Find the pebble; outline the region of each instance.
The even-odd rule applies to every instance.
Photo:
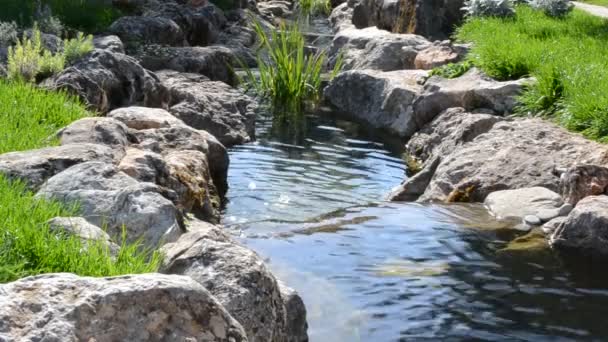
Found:
[[[533,226],[537,226],[542,224],[542,222],[540,218],[538,216],[534,215],[528,215],[524,217],[524,222],[529,225]]]
[[[572,204],[567,203],[563,205],[559,208],[559,216],[566,216],[571,212],[573,208]]]

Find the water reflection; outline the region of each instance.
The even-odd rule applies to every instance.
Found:
[[[261,125],[256,143],[231,150],[230,201],[225,213],[225,223],[242,237],[245,242],[266,258],[277,275],[301,293],[308,308],[311,341],[352,341],[489,340],[563,341],[602,340],[608,335],[608,327],[602,318],[608,304],[607,282],[603,270],[581,269],[581,264],[565,265],[548,250],[513,249],[509,243],[521,234],[510,229],[508,224],[495,222],[480,205],[455,205],[445,206],[382,202],[382,197],[403,178],[404,172],[398,153],[385,144],[372,141],[356,125],[323,117],[310,120],[304,138],[298,141],[271,138],[268,123]]]

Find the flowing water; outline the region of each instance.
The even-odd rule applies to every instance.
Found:
[[[473,205],[426,205],[384,202],[383,197],[404,178],[404,165],[394,144],[379,141],[359,126],[324,115],[309,117],[303,132],[274,134],[269,121],[259,122],[257,142],[231,149],[229,202],[224,213],[224,224],[267,260],[274,273],[301,294],[307,307],[311,342],[364,341],[477,340],[575,341],[608,339],[608,328],[604,315],[608,313],[608,287],[603,270],[581,269],[581,265],[564,265],[546,249],[520,251],[505,248],[516,235],[491,219],[482,207]]]

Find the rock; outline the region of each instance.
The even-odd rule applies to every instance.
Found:
[[[295,327],[288,324],[301,324],[306,321],[305,317],[287,317],[287,311],[278,283],[257,254],[231,241],[221,233],[205,232],[203,227],[199,227],[196,231],[184,234],[177,242],[165,245],[162,250],[166,259],[163,273],[188,275],[208,289],[244,327],[248,337],[252,341],[291,341],[287,335],[288,331],[301,333],[307,329],[301,326]],[[218,228],[210,226],[207,230],[217,230]],[[209,238],[218,235],[218,239]],[[306,340],[303,336],[300,340]]]
[[[232,68],[238,65],[235,56],[229,48],[221,46],[195,47],[165,47],[157,45],[147,45],[138,53],[137,57],[145,68],[156,71],[166,69],[186,73],[194,73],[206,76],[213,81],[221,81],[229,85],[237,85],[237,79]]]
[[[535,215],[539,220],[543,222],[547,222],[559,216],[560,216],[560,208],[552,208],[548,209],[543,209],[538,211]]]
[[[162,242],[174,242],[181,233],[181,217],[175,206],[160,194],[160,189],[152,183],[141,183],[124,173],[119,171],[115,166],[100,162],[88,162],[76,165],[50,178],[40,189],[37,196],[47,198],[52,198],[67,204],[78,203],[81,216],[91,223],[101,227],[106,227],[109,234],[113,237],[120,236],[124,227],[127,234],[127,241],[133,242],[139,239],[148,247],[157,247]]]
[[[608,189],[608,168],[597,165],[577,165],[568,169],[560,177],[560,191],[566,202],[575,205],[582,199],[588,196],[595,196],[605,194]]]
[[[535,215],[526,215],[523,219],[524,223],[531,226],[538,226],[542,224],[542,222],[540,218]]]
[[[540,221],[539,213],[545,210],[555,210],[555,216],[548,218],[549,220],[557,216],[560,208],[563,203],[560,195],[548,189],[541,187],[532,187],[530,188],[523,188],[511,190],[503,190],[490,193],[486,198],[484,203],[493,214],[499,219],[513,219],[518,220],[525,219],[529,216],[534,216],[535,219],[530,218],[530,220],[535,222]],[[532,224],[537,226],[540,222]]]
[[[339,5],[333,9],[329,17],[329,20],[334,31],[335,32],[339,32],[348,29],[354,29],[354,26],[352,22],[353,8],[346,2]]]
[[[474,68],[462,76],[454,79],[445,79],[438,76],[434,76],[428,79],[424,86],[424,90],[415,105],[415,111],[423,115],[432,116],[437,114],[446,109],[454,107],[462,107],[469,111],[480,108],[489,109],[498,114],[506,114],[512,112],[517,102],[517,98],[523,89],[524,84],[531,81],[528,79],[522,79],[514,81],[499,82],[488,77],[478,70]]]
[[[70,274],[50,274],[26,278],[0,286],[0,320],[2,324],[0,339],[7,341],[95,341],[104,342],[124,340],[133,341],[233,341],[238,342],[247,340],[242,327],[217,301],[206,289],[188,277],[155,274],[135,275],[110,278],[96,278],[80,277]]]
[[[601,195],[599,196],[589,196],[581,199],[565,220],[554,232],[549,241],[551,247],[558,251],[586,257],[602,259],[608,257],[608,241],[606,237],[608,233],[608,196]]]
[[[560,208],[558,214],[558,216],[566,216],[572,211],[573,207],[573,205],[569,203],[564,203]]]
[[[94,37],[93,42],[95,48],[98,49],[107,50],[113,53],[125,54],[125,51],[123,43],[119,37],[115,35],[106,35],[104,36],[98,36]]]
[[[82,144],[65,145],[21,152],[11,152],[0,155],[0,172],[9,178],[18,179],[26,182],[29,188],[33,190],[37,189],[49,178],[74,165],[90,161],[98,161],[106,163],[117,163],[124,156],[124,150],[118,149],[114,149],[108,146],[82,143]]]
[[[409,137],[423,126],[427,122],[433,119],[432,117],[418,117],[413,108],[414,101],[422,91],[422,86],[418,84],[419,80],[427,75],[426,71],[410,70],[405,70],[386,72],[381,72],[370,70],[354,70],[341,73],[333,79],[325,90],[325,96],[332,105],[342,112],[349,115],[358,120],[363,121],[376,128],[381,128],[404,137]]]
[[[503,257],[514,257],[520,259],[525,258],[529,263],[531,259],[538,258],[551,258],[548,260],[554,260],[553,256],[552,256],[544,234],[541,229],[534,227],[527,234],[520,236],[509,242],[507,246],[497,251],[497,255]]]
[[[434,43],[430,46],[419,52],[416,57],[414,63],[414,67],[417,69],[429,70],[451,63],[457,63],[462,57],[451,45],[449,40]]]
[[[108,234],[100,228],[90,223],[85,219],[81,217],[56,217],[46,222],[49,224],[49,228],[53,231],[62,232],[78,237],[82,242],[85,249],[88,243],[94,241],[103,243],[108,249],[113,257],[117,255],[120,248],[118,245],[113,242]]]
[[[154,44],[159,44],[173,46],[182,46],[186,43],[184,33],[177,23],[168,18],[160,17],[134,16],[125,16],[118,19],[109,27],[109,31],[120,38],[129,48],[145,45]]]
[[[211,81],[200,75],[163,71],[158,73],[163,83],[170,91],[173,99],[169,111],[188,125],[195,128],[204,130],[212,134],[226,147],[251,141],[255,136],[255,111],[257,107],[257,102],[237,89],[232,88],[224,83]]]
[[[103,113],[115,108],[133,105],[166,108],[169,101],[169,93],[154,74],[141,67],[136,60],[123,54],[97,49],[72,66],[46,80],[43,85],[48,88],[55,89],[64,89],[78,96],[96,110]]]
[[[548,236],[552,235],[555,230],[566,220],[566,217],[560,216],[559,216],[547,222],[542,226],[542,230],[544,234]]]
[[[279,280],[277,280],[282,299],[286,310],[287,320],[287,325],[286,329],[287,333],[287,341],[292,342],[308,342],[308,332],[307,334],[308,324],[306,320],[307,314],[306,308],[302,299],[295,290],[287,286]]]
[[[166,1],[164,2],[158,2],[145,13],[146,16],[169,19],[175,22],[181,29],[187,42],[192,46],[206,46],[215,43],[218,39],[220,32],[226,24],[226,19],[221,9],[206,1],[203,6],[195,6]],[[164,44],[176,46],[177,44]],[[156,43],[163,44],[161,41]]]
[[[408,178],[398,186],[394,188],[388,196],[388,200],[393,201],[414,201],[424,193],[434,174],[436,169],[441,161],[440,157],[436,157],[426,162],[421,170],[412,177]]]
[[[261,14],[268,19],[271,20],[275,18],[286,18],[290,17],[294,14],[291,9],[292,3],[288,1],[280,0],[271,0],[257,3],[257,7]]]
[[[401,32],[418,34],[431,39],[445,39],[450,37],[454,30],[463,20],[464,13],[461,9],[464,4],[464,0],[407,0],[403,1],[397,0],[361,0],[354,7],[353,22],[357,28],[362,28],[372,26],[395,32]]]
[[[133,106],[131,107],[125,107],[114,110],[107,114],[107,117],[115,119],[124,123],[129,128],[139,130],[165,128],[178,125],[184,125],[183,121],[175,117],[165,110],[161,109],[142,107]]]
[[[333,40],[329,55],[332,66],[340,55],[343,59],[343,66],[342,70],[365,69],[372,69],[384,71],[388,71],[408,69],[413,69],[416,56],[418,51],[424,48],[431,44],[427,40],[420,36],[408,34],[396,34],[373,27],[362,29],[358,29],[352,28],[339,31],[336,35]]]
[[[62,145],[73,144],[81,144],[86,143],[106,145],[124,149],[129,144],[128,135],[128,128],[121,122],[112,118],[98,117],[91,117],[77,120],[57,133]]]
[[[606,163],[608,159],[608,152],[605,146],[589,141],[578,135],[567,131],[549,122],[538,119],[517,119],[510,121],[496,122],[486,133],[479,135],[473,140],[455,149],[448,155],[442,156],[442,160],[425,192],[418,200],[423,201],[483,201],[489,193],[500,190],[514,189],[540,186],[556,192],[559,188],[559,178],[554,174],[556,167],[567,167],[583,163]]]
[[[53,34],[45,33],[41,32],[41,44],[44,49],[49,51],[54,54],[63,50],[63,40],[59,37]],[[31,40],[33,37],[33,29],[28,29],[23,32],[23,36]]]

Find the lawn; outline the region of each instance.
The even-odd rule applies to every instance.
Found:
[[[68,272],[90,276],[107,276],[131,273],[155,272],[160,264],[160,255],[139,249],[137,244],[129,245],[123,244],[119,255],[113,259],[104,245],[100,243],[92,243],[85,245],[77,238],[51,231],[46,223],[50,219],[57,216],[73,216],[78,214],[78,207],[66,207],[52,201],[38,200],[22,183],[9,180],[0,174],[0,282],[12,281],[21,277],[43,273],[56,272]],[[54,133],[60,128],[79,118],[91,114],[75,99],[65,94],[41,90],[30,84],[6,83],[0,80],[0,153],[36,148],[56,144]]]
[[[517,7],[517,16],[513,19],[487,18],[475,18],[467,21],[456,33],[456,38],[461,41],[474,43],[469,59],[477,66],[493,77],[500,80],[514,79],[526,76],[534,76],[538,81],[530,85],[521,98],[522,105],[519,109],[520,113],[544,116],[555,120],[569,129],[582,132],[588,137],[608,142],[608,21],[576,10],[561,19],[552,18],[527,6],[522,5]]]

